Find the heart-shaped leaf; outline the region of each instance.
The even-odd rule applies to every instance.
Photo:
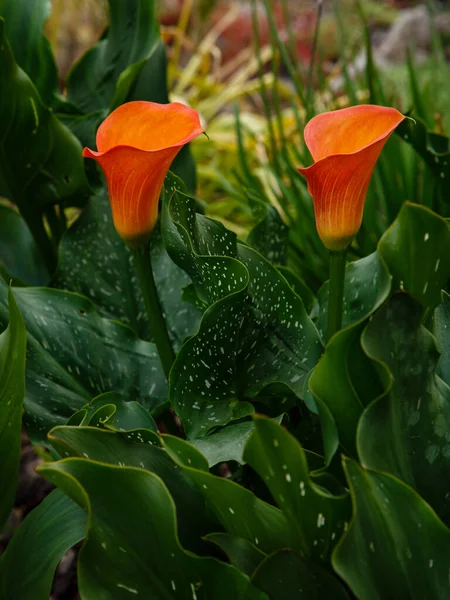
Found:
[[[173,196],[166,202],[162,225],[163,239],[169,254],[188,273],[195,284],[200,288],[209,307],[204,313],[198,334],[187,341],[181,349],[171,372],[170,387],[171,400],[182,419],[188,438],[202,437],[212,429],[251,414],[254,407],[247,401],[275,382],[282,385],[302,398],[306,377],[319,358],[322,349],[317,331],[306,313],[303,303],[277,269],[250,247],[236,243],[236,237],[221,224],[195,213],[195,201],[179,192],[180,187],[175,181],[166,191]]]

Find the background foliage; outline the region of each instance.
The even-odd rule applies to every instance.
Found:
[[[19,467],[21,423],[43,458],[38,473],[57,488],[23,520],[0,560],[0,589],[4,598],[43,600],[49,597],[55,568],[65,551],[82,541],[78,557],[78,586],[82,599],[109,597],[288,599],[297,598],[448,598],[449,573],[450,342],[448,281],[450,272],[448,109],[431,89],[449,74],[439,37],[435,33],[430,88],[422,88],[423,73],[410,54],[405,70],[409,90],[394,85],[373,59],[367,17],[359,4],[354,4],[360,39],[366,44],[366,67],[353,78],[344,21],[337,5],[340,92],[322,68],[318,41],[305,68],[296,60],[288,18],[282,40],[269,0],[264,3],[270,47],[263,49],[259,29],[255,29],[256,58],[227,78],[199,88],[203,57],[214,48],[218,30],[204,40],[183,71],[176,60],[182,51],[173,46],[168,66],[153,0],[109,1],[109,29],[74,66],[61,89],[51,48],[42,31],[48,3],[0,0],[0,77],[7,92],[0,97],[0,243],[0,489],[0,520],[3,526],[13,505]],[[113,228],[102,175],[81,159],[82,144],[94,145],[96,127],[113,108],[129,100],[169,101],[169,89],[198,107],[210,134],[193,149],[200,166],[200,191],[190,148],[180,153],[165,183],[159,225],[150,247],[157,285],[177,357],[167,383],[146,320],[131,255]],[[304,125],[316,112],[361,101],[393,105],[413,116],[386,145],[369,190],[363,225],[350,251],[346,272],[343,329],[326,344],[324,337],[328,298],[328,258],[316,233],[312,203],[296,167],[311,163],[301,139]],[[249,114],[246,103],[225,115],[223,108],[244,92],[259,99],[265,119]],[[321,19],[317,20],[315,40],[320,40]]]

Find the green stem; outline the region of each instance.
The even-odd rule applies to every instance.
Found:
[[[343,304],[344,294],[345,268],[346,262],[346,250],[339,252],[330,251],[330,271],[329,290],[328,313],[327,340],[330,340],[333,335],[341,329],[342,321]]]
[[[149,246],[148,241],[142,241],[135,244],[131,247],[134,257],[137,272],[151,331],[165,374],[168,380],[170,370],[175,358],[175,356],[167,330],[165,321],[162,312],[153,275]]]

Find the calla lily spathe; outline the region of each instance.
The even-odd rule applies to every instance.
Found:
[[[306,125],[304,133],[305,142],[310,151],[314,161],[313,166],[297,170],[307,178],[308,190],[313,199],[317,229],[322,242],[330,251],[342,251],[349,245],[361,226],[365,199],[370,180],[377,160],[386,142],[395,129],[405,118],[400,112],[393,108],[371,105],[360,105],[317,115]]]
[[[102,123],[98,129],[96,138],[97,152],[85,147],[83,156],[96,160],[105,174],[115,227],[120,236],[126,241],[130,241],[148,236],[155,226],[158,216],[158,202],[164,180],[172,161],[183,146],[203,132],[197,112],[180,103],[160,104],[142,101],[135,101],[122,105],[112,112]]]

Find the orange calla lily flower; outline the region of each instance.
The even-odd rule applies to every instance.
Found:
[[[317,229],[321,240],[328,249],[334,251],[342,251],[349,245],[361,226],[366,193],[377,160],[386,142],[395,129],[405,118],[401,113],[392,108],[370,105],[361,105],[316,115],[306,126],[304,133],[305,142],[311,153],[315,163],[307,168],[297,169],[306,177],[309,192],[313,198]]]
[[[103,170],[106,178],[114,223],[117,231],[124,240],[128,241],[147,236],[153,229],[157,221],[159,197],[166,174],[173,160],[181,148],[203,131],[197,112],[180,103],[160,104],[142,101],[134,101],[120,106],[105,119],[98,129],[96,137],[98,151],[93,151],[88,148],[83,149],[83,156],[96,160]]]

